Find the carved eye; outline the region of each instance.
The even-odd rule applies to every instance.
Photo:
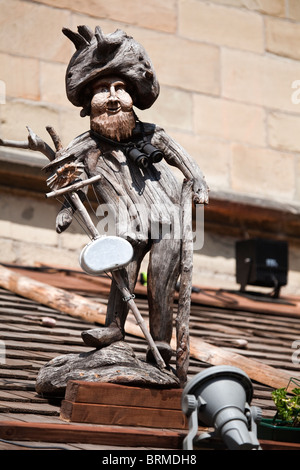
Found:
[[[104,85],[100,87],[97,89],[97,92],[102,93],[108,93],[109,91],[109,87]]]

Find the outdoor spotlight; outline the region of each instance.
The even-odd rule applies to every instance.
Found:
[[[183,390],[181,403],[183,413],[188,417],[189,431],[183,443],[183,450],[193,450],[193,446],[198,442],[215,436],[221,438],[229,450],[261,450],[257,435],[257,424],[261,418],[261,409],[257,407],[250,407],[253,394],[253,389],[251,381],[245,372],[232,366],[213,366],[198,374],[187,384]],[[211,433],[205,432],[198,434],[199,423],[215,430]]]
[[[247,285],[267,287],[273,287],[274,291],[274,298],[279,296],[280,287],[287,284],[288,262],[288,247],[287,242],[255,238],[236,242],[236,280],[240,285],[240,290],[245,291]]]

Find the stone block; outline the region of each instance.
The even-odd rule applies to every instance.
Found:
[[[58,111],[52,107],[41,104],[37,104],[33,102],[22,100],[16,100],[12,101],[7,101],[6,105],[0,107],[0,134],[3,139],[9,139],[22,141],[27,140],[28,132],[25,126],[28,126],[37,134],[53,147],[52,141],[48,133],[45,128],[49,125],[54,127],[59,132],[60,128],[59,115]]]
[[[197,136],[181,132],[173,132],[171,135],[191,156],[195,160],[205,176],[205,178],[211,190],[230,190],[230,165],[231,157],[230,144],[222,141],[204,136]]]
[[[263,21],[261,16],[251,12],[238,9],[229,8],[219,5],[215,5],[210,2],[200,2],[196,0],[179,0],[179,34],[185,37],[200,41],[257,52],[263,52],[264,48],[264,34]]]
[[[249,147],[239,144],[232,144],[232,169],[231,173],[232,187],[234,191],[254,197],[263,197],[280,201],[289,201],[293,199],[295,190],[295,180],[294,155],[289,153],[285,153],[257,147]]]
[[[194,124],[195,132],[204,136],[212,136],[223,139],[246,142],[258,145],[265,145],[265,112],[263,108],[218,98],[194,94]]]
[[[78,253],[70,250],[56,248],[58,247],[43,245],[38,243],[15,241],[14,245],[16,248],[17,258],[17,262],[23,265],[29,266],[33,266],[41,263],[48,266],[60,266],[78,269]]]
[[[286,12],[286,4],[285,0],[241,0],[242,6],[250,10],[256,11],[263,14],[281,17],[284,17]]]
[[[77,252],[77,259],[79,255],[84,246],[90,242],[88,235],[84,233],[82,228],[82,233],[71,233],[68,228],[66,231],[58,235],[58,248],[64,249],[67,250],[72,250],[76,252]],[[76,221],[73,221],[71,225],[76,224]],[[79,267],[79,260],[78,262],[78,269]]]
[[[5,236],[4,230],[6,227],[6,236],[14,240],[24,241],[53,246],[57,245],[57,236],[55,229],[55,221],[56,213],[55,206],[46,202],[38,202],[31,198],[20,198],[7,194],[2,194],[0,207],[1,211],[1,236]]]
[[[112,0],[108,2],[107,0],[91,0],[87,2],[86,0],[42,0],[39,2],[49,5],[65,9],[99,18],[107,18],[130,24],[137,24],[142,27],[170,32],[176,32],[176,0],[151,0],[151,2],[143,2],[139,0],[126,0],[126,6],[123,0]]]
[[[41,101],[49,102],[56,105],[68,107],[69,106],[73,106],[69,101],[66,96],[65,82],[66,66],[65,64],[46,62],[40,61],[40,75],[41,97]]]
[[[299,203],[300,199],[300,179],[298,178],[296,178],[296,183],[295,198],[298,203]],[[295,171],[296,175],[299,175],[300,173],[300,156],[296,154],[295,159]],[[298,267],[299,266],[300,258],[297,263]]]
[[[258,105],[278,110],[295,112],[295,106],[292,101],[292,95],[293,91],[292,86],[293,82],[300,77],[300,62],[289,60],[282,58],[266,56],[245,52],[224,49],[222,52],[222,89],[224,97],[239,101]]]
[[[33,2],[26,2],[19,0],[0,0],[0,9],[1,13],[0,22],[0,51],[21,56],[44,59],[52,61],[65,62],[69,60],[70,55],[72,48],[70,42],[65,38],[61,32],[63,26],[69,27],[70,16],[70,12],[59,9],[52,8]]]
[[[57,235],[54,228],[53,230],[40,227],[36,227],[32,225],[28,224],[28,225],[12,223],[11,228],[11,236],[13,240],[21,241],[25,241],[31,244],[41,244],[47,246],[51,246],[53,247],[57,245]]]
[[[12,224],[10,220],[6,220],[3,214],[4,213],[1,213],[0,228],[0,236],[4,238],[11,239],[11,236]],[[3,208],[3,207],[2,203],[0,207]]]
[[[16,254],[13,240],[6,238],[5,233],[3,236],[2,233],[3,221],[0,221],[0,234],[1,232],[0,239],[0,262],[3,263],[16,263],[17,259],[17,255]]]
[[[268,122],[269,144],[273,147],[280,150],[296,152],[300,152],[300,135],[299,131],[300,127],[300,114],[296,115],[289,114],[278,112],[270,112],[268,116]]]
[[[6,99],[9,97],[19,97],[32,100],[39,100],[40,96],[39,81],[39,64],[38,60],[34,59],[20,57],[9,55],[4,53],[0,53],[0,79],[4,81],[6,85]]]
[[[265,21],[266,29],[266,50],[272,53],[282,56],[291,58],[296,60],[300,60],[300,52],[299,48],[300,36],[300,23],[292,23],[291,21],[268,17]]]
[[[187,91],[181,90],[171,87],[162,86],[159,97],[150,109],[142,111],[138,110],[136,111],[139,118],[147,122],[152,122],[166,129],[179,129],[189,131],[193,131],[193,121],[192,117],[193,109],[193,101],[192,94]]]
[[[288,0],[288,17],[293,20],[300,21],[300,5],[299,0]]]
[[[152,61],[161,85],[166,85],[186,90],[192,90],[211,94],[215,95],[219,94],[220,72],[220,61],[219,48],[213,45],[203,44],[199,42],[186,39],[171,35],[138,29],[127,29],[128,33],[133,35],[146,49]]]
[[[72,106],[71,108],[60,109],[60,136],[63,146],[67,146],[75,137],[90,129],[90,121],[89,117],[82,118],[80,115],[80,109],[82,108]]]
[[[285,17],[285,0],[210,0],[211,2],[224,5],[239,7],[259,12],[265,14],[276,16]],[[297,2],[299,0],[291,0]]]

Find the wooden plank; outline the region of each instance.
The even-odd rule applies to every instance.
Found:
[[[173,429],[186,429],[187,425],[185,417],[181,411],[173,410],[127,406],[89,404],[75,403],[63,400],[61,407],[61,418],[65,420],[80,423],[88,423],[109,425],[134,426]]]
[[[39,342],[55,344],[69,344],[82,345],[83,343],[78,332],[78,336],[72,336],[68,337],[68,335],[56,336],[55,332],[49,331],[48,334],[36,334],[34,333],[26,334],[26,332],[12,332],[14,333],[9,332],[1,331],[0,335],[0,339],[5,341],[9,340],[13,337],[14,340],[17,341],[19,340],[23,342]]]
[[[289,379],[289,374],[264,364],[264,363],[250,358],[246,358],[235,352],[227,351],[223,349],[205,342],[198,338],[192,337],[190,340],[190,356],[212,365],[218,365],[222,364],[235,365],[245,370],[251,379],[256,381],[276,388],[285,386]],[[5,284],[5,288],[14,288],[15,290],[22,291],[23,295],[29,295],[34,289],[35,284],[22,279],[13,273],[3,275],[3,271],[1,267],[0,272],[0,283]],[[226,295],[226,299],[221,299],[213,293],[213,304],[227,308],[233,309],[233,305],[236,309],[241,307],[240,296]],[[66,293],[56,289],[50,291],[44,286],[39,286],[39,301],[44,302],[50,300],[46,297],[51,296],[60,303],[60,296]],[[129,317],[126,323],[126,332],[140,337],[141,333],[139,327]],[[85,307],[94,312],[99,308],[99,304],[91,300],[81,298],[80,303],[81,308]],[[65,305],[68,298],[69,302],[68,308],[70,312],[75,308],[77,299],[82,296],[73,296],[69,293],[68,297],[63,296],[62,303]],[[285,309],[287,315],[297,313],[295,308],[289,308],[285,305],[280,305],[280,310]],[[53,351],[51,344],[41,346],[41,351]],[[261,306],[261,302],[256,302],[256,311]],[[272,314],[276,306],[272,304],[271,308]],[[1,281],[1,273],[7,282]],[[34,348],[36,349],[40,343],[35,343]],[[61,346],[61,351],[66,350],[66,347]],[[176,349],[176,340],[172,347]],[[247,305],[255,303],[247,301]],[[55,306],[51,300],[51,306]],[[15,342],[15,348],[17,348],[17,342]],[[101,317],[100,323],[104,319]]]
[[[274,368],[264,363],[218,347],[205,342],[198,338],[191,338],[190,344],[191,352],[191,356],[196,357],[203,362],[207,362],[213,365],[231,365],[239,368],[246,372],[251,379],[263,384],[276,388],[286,387],[290,378],[290,374],[283,370]]]
[[[260,443],[263,451],[264,450],[300,450],[300,444],[296,443],[283,442],[264,440],[260,441]]]
[[[123,446],[167,448],[170,449],[182,449],[182,443],[186,433],[180,431],[170,430],[148,429],[111,426],[90,426],[80,425],[33,423],[17,423],[13,421],[0,421],[0,438],[19,441],[24,441],[24,440],[44,442],[69,443],[84,443],[113,446]]]
[[[42,414],[58,416],[61,409],[57,406],[50,405],[47,403],[43,403],[21,402],[16,402],[0,401],[0,412],[20,413],[37,414],[44,415]]]
[[[75,346],[77,352],[90,351],[91,349],[84,345],[83,341],[82,344],[83,345],[71,343],[69,345],[63,344],[58,343],[54,344],[51,342],[33,342],[27,341],[28,347],[26,347],[26,342],[21,340],[19,341],[9,340],[5,340],[6,351],[10,348],[22,350],[26,349],[32,351],[37,351],[37,357],[39,357],[39,352],[47,352],[51,353],[52,352],[58,354],[56,355],[62,354],[66,354],[74,351],[73,346]]]
[[[84,319],[87,321],[104,323],[106,315],[106,306],[98,303],[92,303],[77,294],[71,294],[65,290],[57,288],[51,286],[32,279],[27,276],[22,276],[0,265],[0,285],[4,288],[12,291],[17,294],[36,301],[58,310],[69,314],[74,317]]]
[[[2,401],[6,400],[12,402],[10,401],[17,402],[15,401],[26,402],[47,403],[48,403],[47,399],[43,398],[36,394],[35,396],[32,392],[20,391],[11,391],[7,392],[7,391],[0,390],[0,400]]]
[[[288,316],[299,318],[300,316],[300,299],[296,297],[281,297],[280,302],[267,297],[265,302],[262,298],[251,298],[238,292],[227,291],[222,289],[218,290],[207,288],[201,288],[199,293],[193,293],[192,298],[192,302],[203,305],[219,307],[227,309],[244,311],[263,314],[279,315],[283,317]]]
[[[0,388],[4,390],[24,390],[35,391],[35,385],[36,381],[28,380],[20,380],[12,378],[11,379],[7,378],[0,378]]]
[[[87,404],[99,404],[131,406],[153,408],[181,410],[181,403],[182,389],[166,389],[146,388],[121,385],[109,383],[105,383],[70,381],[67,385],[65,399],[71,402]]]
[[[234,365],[245,370],[251,379],[256,381],[276,388],[286,386],[289,379],[289,375],[283,371],[268,366],[263,363],[223,349],[205,342],[198,338],[192,337],[190,340],[190,356],[212,365],[218,365],[223,364]],[[100,307],[97,303],[77,295],[72,296],[69,292],[66,298],[64,291],[52,288],[48,291],[48,287],[39,282],[38,291],[39,292],[38,299],[43,303],[48,302],[48,304],[54,307],[58,304],[64,307],[65,312],[68,310],[70,314],[81,317],[77,310],[76,302],[79,301],[80,310],[86,308],[90,312],[95,312]],[[16,291],[21,292],[25,295],[32,295],[30,291],[35,289],[35,282],[24,277],[20,277],[11,272],[7,273],[5,268],[0,267],[0,284],[7,288],[11,287]],[[140,329],[132,319],[128,318],[125,326],[127,334],[132,334],[141,337],[142,335]],[[48,350],[53,351],[52,347],[49,343],[49,347],[44,345],[42,351]],[[105,315],[98,317],[98,322],[103,324]],[[172,346],[176,350],[176,339],[173,335]],[[84,315],[86,320],[94,318],[94,316]],[[68,301],[68,308],[65,308]]]

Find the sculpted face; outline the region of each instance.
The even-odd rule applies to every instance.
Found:
[[[117,77],[106,77],[94,82],[93,87],[93,97],[91,101],[91,128],[95,131],[105,136],[118,141],[130,137],[131,133],[135,126],[135,120],[133,110],[133,102],[131,97],[127,91],[125,83]]]

